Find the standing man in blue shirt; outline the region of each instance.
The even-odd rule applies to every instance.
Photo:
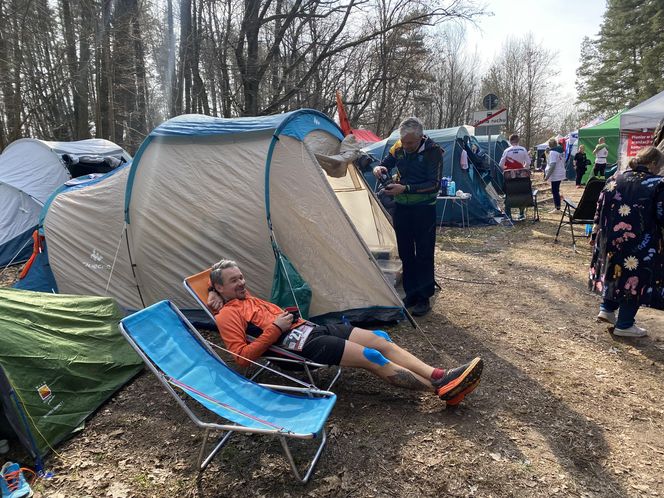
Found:
[[[423,124],[418,118],[411,117],[403,120],[399,127],[400,138],[379,165],[374,168],[373,173],[380,180],[392,175],[393,182],[385,187],[385,194],[394,196],[396,207],[393,222],[397,240],[399,255],[403,265],[403,285],[405,292],[404,305],[409,308],[414,316],[423,316],[431,310],[430,298],[434,293],[435,288],[434,275],[434,256],[436,232],[436,201],[442,170],[443,149],[432,140],[424,135]]]

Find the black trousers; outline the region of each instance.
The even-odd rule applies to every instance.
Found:
[[[595,163],[593,171],[593,175],[596,176],[605,176],[605,170],[607,165],[606,163],[602,164]]]
[[[582,179],[586,172],[586,168],[581,168],[577,167],[576,172],[576,184],[577,186],[581,185]]]
[[[403,286],[406,293],[406,302],[414,303],[431,297],[434,293],[434,257],[436,234],[436,205],[407,205],[397,204],[393,220],[397,241],[399,255],[403,265]]]

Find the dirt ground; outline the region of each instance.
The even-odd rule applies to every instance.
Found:
[[[199,479],[194,467],[201,435],[161,388],[152,374],[144,372],[99,410],[83,431],[58,448],[58,455],[48,456],[47,465],[56,477],[36,482],[37,497],[274,497],[289,496],[322,497],[581,496],[585,497],[664,496],[664,371],[664,314],[647,309],[639,311],[639,323],[650,330],[650,338],[620,341],[594,321],[600,299],[586,290],[586,273],[591,251],[583,236],[573,253],[569,228],[563,228],[559,244],[553,242],[560,215],[547,213],[552,207],[550,202],[541,206],[541,222],[524,221],[508,226],[473,227],[469,230],[443,228],[438,237],[437,278],[441,285],[431,314],[419,320],[420,330],[405,324],[385,327],[395,340],[433,365],[452,366],[480,355],[486,360],[482,384],[459,408],[450,409],[432,395],[407,392],[384,385],[363,372],[346,370],[334,389],[339,398],[328,423],[329,443],[308,486],[296,485],[277,441],[258,436],[236,436]],[[581,192],[565,181],[562,193],[577,200]]]

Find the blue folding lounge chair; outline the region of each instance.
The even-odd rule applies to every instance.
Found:
[[[214,352],[198,332],[175,306],[168,301],[161,301],[122,320],[120,324],[121,332],[168,391],[196,425],[205,430],[197,465],[202,472],[234,432],[257,433],[278,437],[296,478],[304,484],[308,481],[326,443],[325,423],[336,401],[334,393],[311,388],[258,384],[229,368]],[[295,463],[286,439],[320,439],[317,451],[301,476]],[[204,421],[187,402],[191,398],[210,411],[228,421],[228,424]],[[226,431],[209,455],[204,456],[209,433],[213,430]],[[183,399],[177,391],[187,394]]]
[[[262,357],[264,364],[259,365],[258,370],[250,377],[254,379],[266,369],[272,371],[270,365],[274,365],[290,371],[295,370],[300,370],[305,373],[310,385],[314,386],[316,385],[311,371],[321,368],[330,368],[334,369],[334,375],[326,389],[331,389],[341,375],[341,367],[337,365],[329,365],[313,362],[291,351],[272,345],[268,350],[268,354]],[[215,319],[207,305],[208,290],[210,286],[210,277],[211,269],[207,269],[184,279],[183,283],[185,287],[197,303],[207,314],[214,323]],[[251,336],[247,336],[250,341],[254,340]]]

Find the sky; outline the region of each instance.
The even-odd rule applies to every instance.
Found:
[[[557,52],[560,56],[555,60],[559,74],[555,80],[560,84],[561,94],[576,98],[575,82],[581,43],[584,36],[592,37],[598,33],[606,7],[606,0],[484,0],[488,10],[494,13],[492,17],[484,16],[477,20],[478,27],[468,24],[466,34],[467,46],[471,54],[476,49],[482,60],[484,70],[488,67],[494,57],[500,50],[505,40],[511,36],[523,36],[529,32],[533,33],[535,40],[548,50]]]

